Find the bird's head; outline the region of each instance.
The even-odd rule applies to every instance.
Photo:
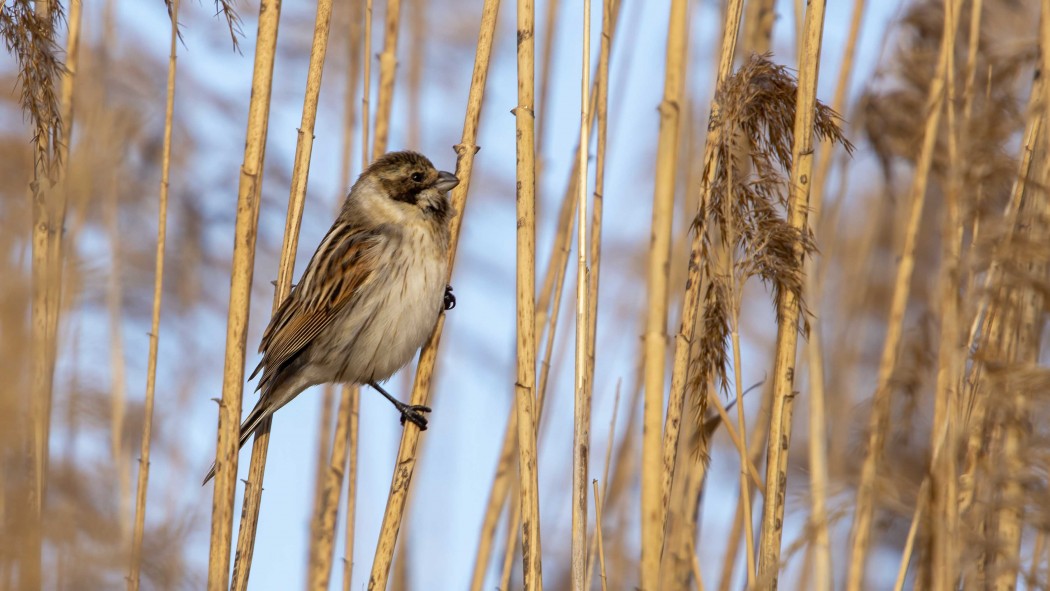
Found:
[[[388,153],[373,162],[357,180],[347,201],[354,199],[372,214],[395,219],[422,216],[444,222],[450,217],[452,208],[447,193],[461,182],[454,174],[437,170],[427,157],[415,152],[404,151]]]

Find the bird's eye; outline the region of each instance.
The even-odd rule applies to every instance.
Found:
[[[424,178],[423,174],[419,172],[416,172],[411,175],[411,180],[417,183],[418,183],[422,182]]]

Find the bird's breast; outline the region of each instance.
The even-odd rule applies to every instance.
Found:
[[[364,382],[385,380],[411,360],[430,334],[443,307],[447,273],[446,251],[425,228],[408,227],[399,240],[391,240],[381,260],[385,262],[379,269],[356,307],[345,316],[342,329],[343,333],[357,332],[353,349],[344,361],[344,369],[340,381]]]

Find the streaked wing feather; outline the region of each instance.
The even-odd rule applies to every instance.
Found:
[[[274,315],[263,336],[260,347],[265,382],[272,373],[300,352],[328,326],[348,303],[352,302],[365,284],[372,280],[378,259],[376,246],[380,237],[373,233],[364,234],[355,232],[355,228],[338,224],[332,228],[308,266],[300,282]]]

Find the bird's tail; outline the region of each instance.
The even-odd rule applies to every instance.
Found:
[[[240,431],[238,450],[244,447],[248,440],[255,432],[263,420],[271,416],[276,409],[271,398],[264,395],[259,400],[251,412],[241,424]],[[206,485],[215,475],[216,469],[214,462],[209,471],[202,482],[202,486]]]

